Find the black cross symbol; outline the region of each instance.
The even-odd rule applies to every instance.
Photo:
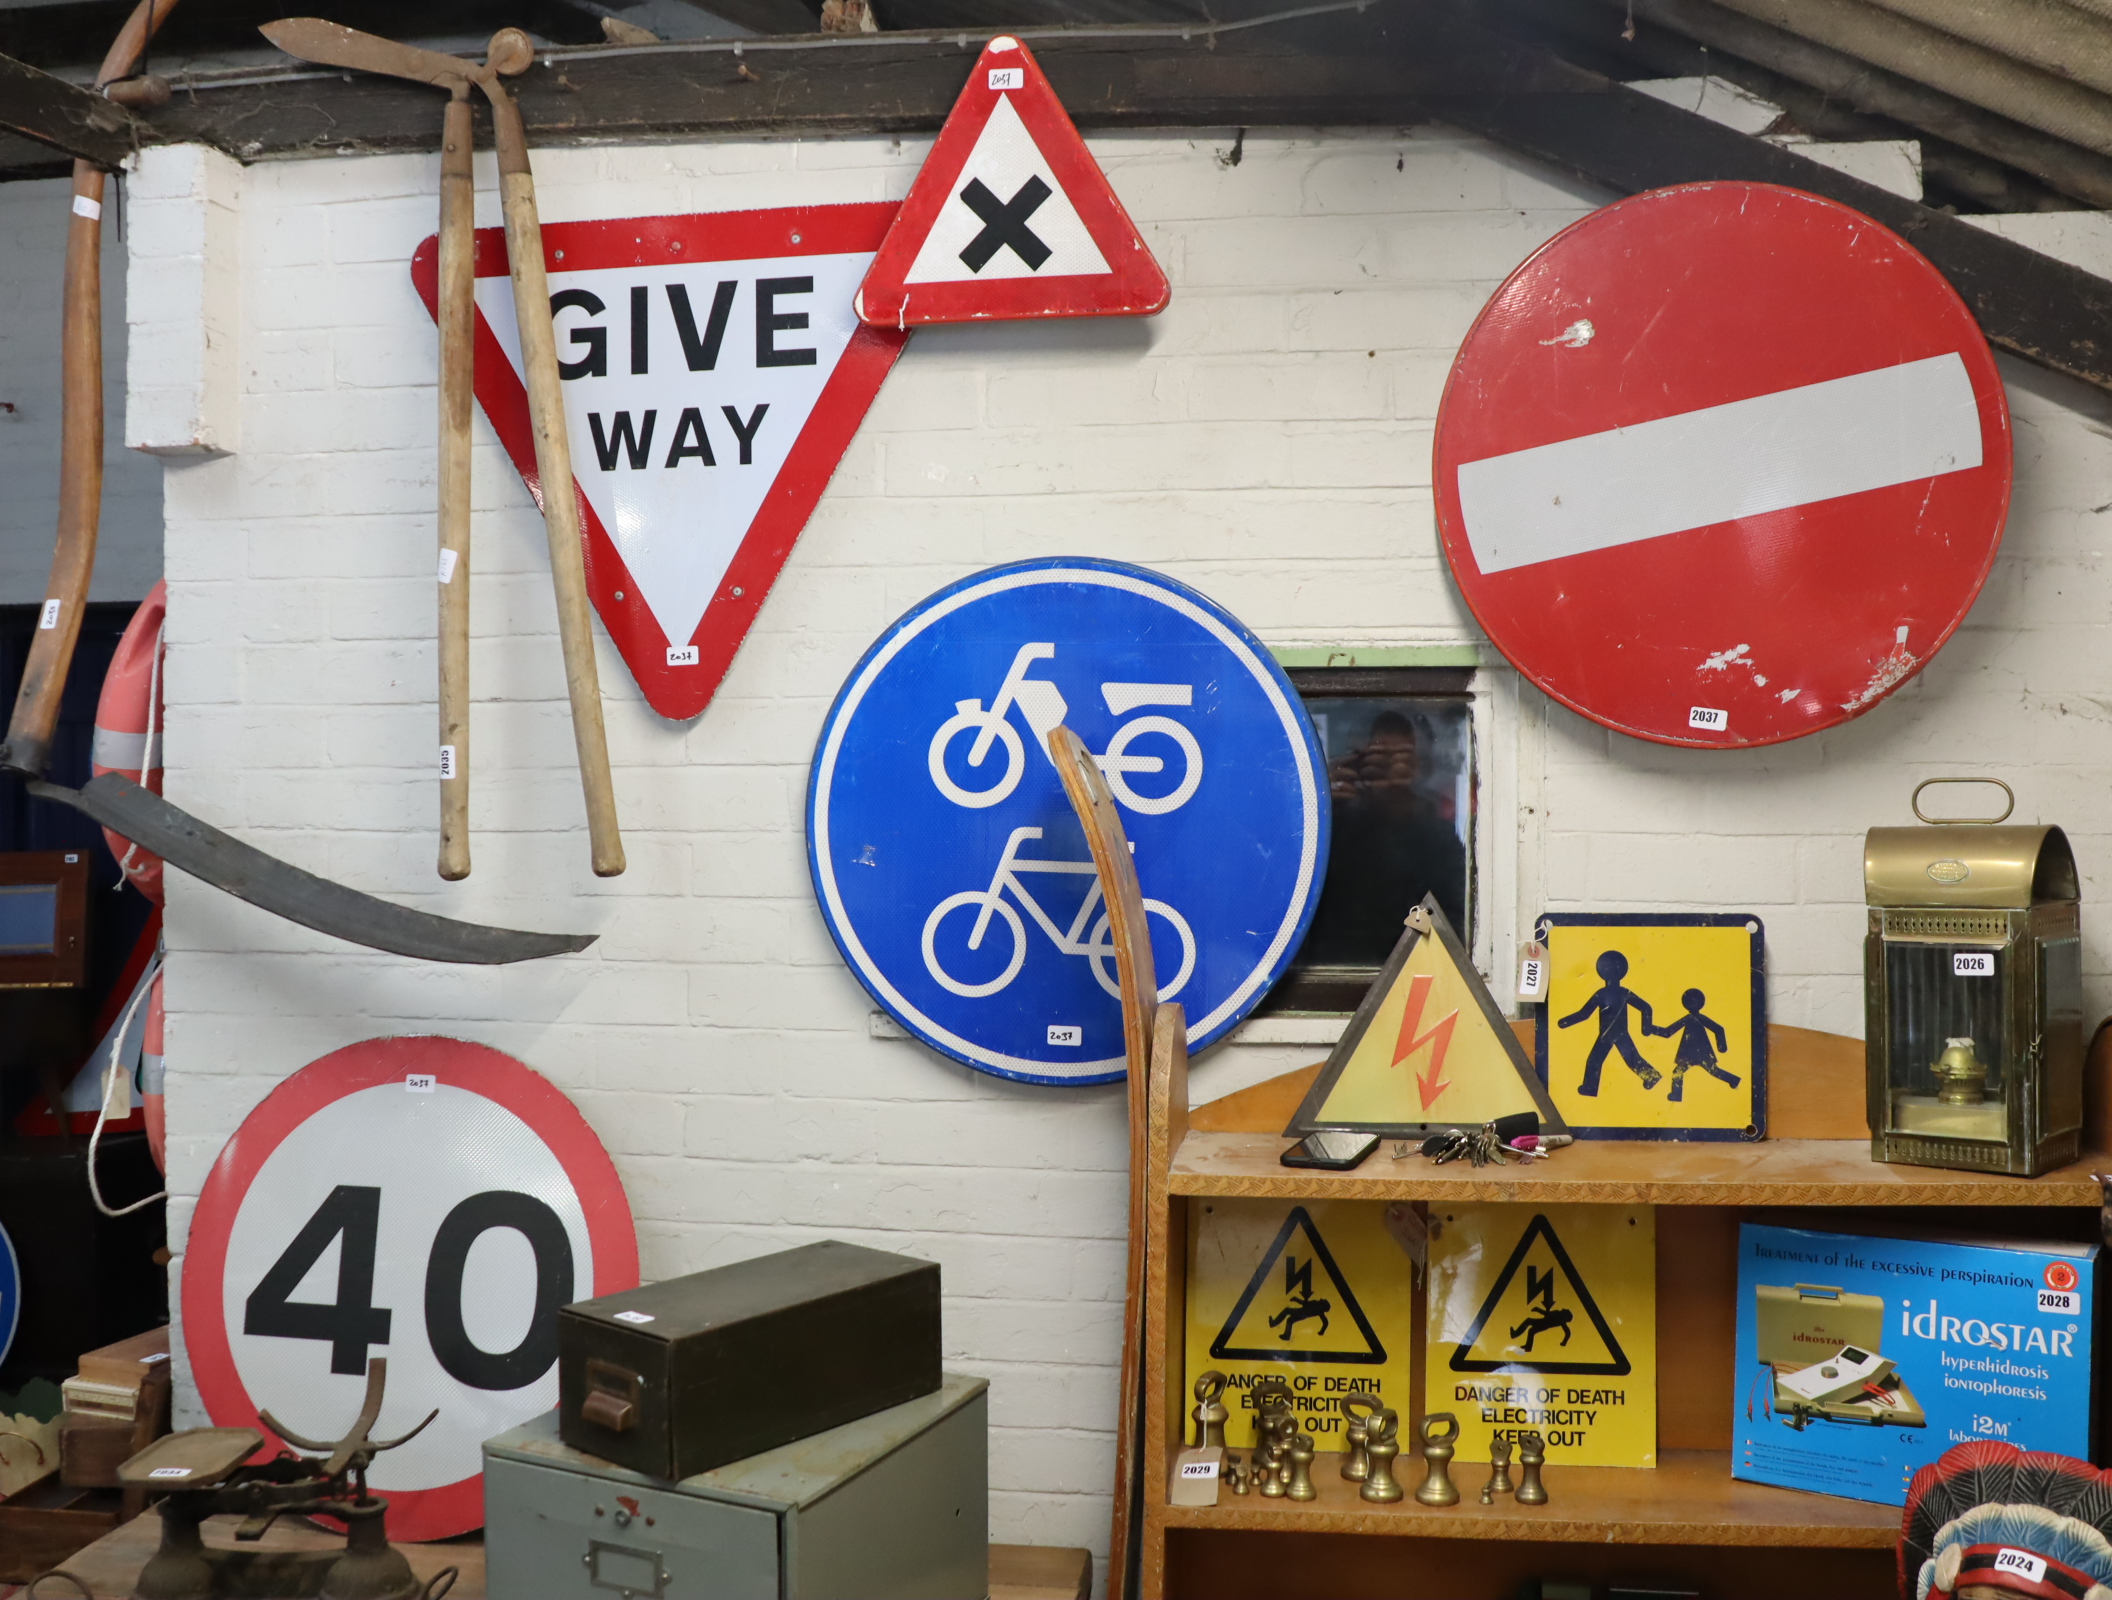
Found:
[[[1026,226],[1027,221],[1054,192],[1039,176],[1031,176],[1008,202],[1001,201],[980,179],[972,179],[958,196],[985,225],[959,256],[972,272],[980,272],[1001,248],[1009,246],[1031,270],[1038,270],[1054,251]]]

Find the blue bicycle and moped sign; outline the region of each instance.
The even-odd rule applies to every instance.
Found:
[[[1094,754],[1118,803],[1137,863],[1162,997],[1185,1005],[1192,1051],[1216,1041],[1254,1007],[1298,950],[1325,877],[1329,816],[1322,756],[1297,694],[1265,649],[1235,619],[1194,590],[1140,566],[1070,557],[987,569],[928,597],[892,626],[856,666],[825,721],[811,773],[807,817],[810,864],[822,912],[847,963],[884,1009],[925,1043],[979,1070],[1026,1081],[1066,1085],[1116,1081],[1125,1071],[1119,997],[1108,918],[1084,838],[1046,751],[1049,730],[1067,723]]]

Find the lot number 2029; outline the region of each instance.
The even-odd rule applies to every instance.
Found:
[[[474,1389],[509,1392],[541,1379],[557,1358],[556,1310],[573,1298],[574,1264],[571,1243],[562,1220],[545,1201],[515,1190],[490,1190],[462,1199],[441,1222],[427,1257],[424,1285],[424,1328],[435,1359],[452,1378]],[[254,1336],[317,1340],[331,1345],[331,1373],[357,1376],[365,1372],[368,1346],[390,1343],[393,1310],[372,1305],[382,1190],[377,1186],[337,1185],[322,1202],[245,1301],[244,1332]],[[495,1353],[476,1346],[465,1325],[462,1302],[465,1269],[471,1249],[483,1234],[497,1227],[515,1230],[529,1243],[535,1260],[534,1306],[525,1335],[513,1349]],[[291,1295],[335,1240],[340,1241],[334,1302],[293,1301]]]

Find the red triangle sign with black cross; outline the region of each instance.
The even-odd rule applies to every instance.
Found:
[[[985,47],[857,295],[857,314],[869,325],[900,329],[926,323],[1156,313],[1168,303],[1168,282],[1027,47],[1015,38],[1000,35]]]
[[[704,711],[904,342],[904,332],[861,325],[851,301],[898,208],[889,202],[551,224],[542,229],[576,488],[584,507],[586,580],[595,607],[654,711],[676,720]],[[536,463],[503,230],[476,234],[475,395],[538,505],[544,494]],[[430,312],[436,308],[437,240],[428,237],[413,256],[412,282]]]

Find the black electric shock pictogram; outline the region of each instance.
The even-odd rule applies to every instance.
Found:
[[[1449,1361],[1451,1371],[1480,1373],[1526,1371],[1544,1374],[1587,1374],[1628,1375],[1633,1366],[1546,1215],[1535,1214],[1521,1235],[1463,1338],[1458,1342]],[[1603,1359],[1562,1359],[1534,1353],[1535,1340],[1560,1333],[1557,1351],[1569,1345],[1576,1312],[1557,1304],[1557,1290],[1563,1285],[1596,1334],[1605,1354]],[[1525,1315],[1515,1324],[1497,1321],[1496,1328],[1508,1327],[1509,1340],[1525,1340],[1523,1352],[1499,1347],[1493,1355],[1479,1356],[1475,1352],[1521,1268],[1525,1271]],[[1526,1259],[1535,1242],[1543,1243],[1553,1262],[1544,1269]]]
[[[1009,248],[1032,270],[1038,270],[1053,254],[1052,248],[1026,226],[1028,221],[1054,192],[1039,176],[1030,176],[1009,201],[1003,201],[979,179],[971,179],[958,196],[985,225],[959,256],[972,272],[981,272],[1002,248]]]

